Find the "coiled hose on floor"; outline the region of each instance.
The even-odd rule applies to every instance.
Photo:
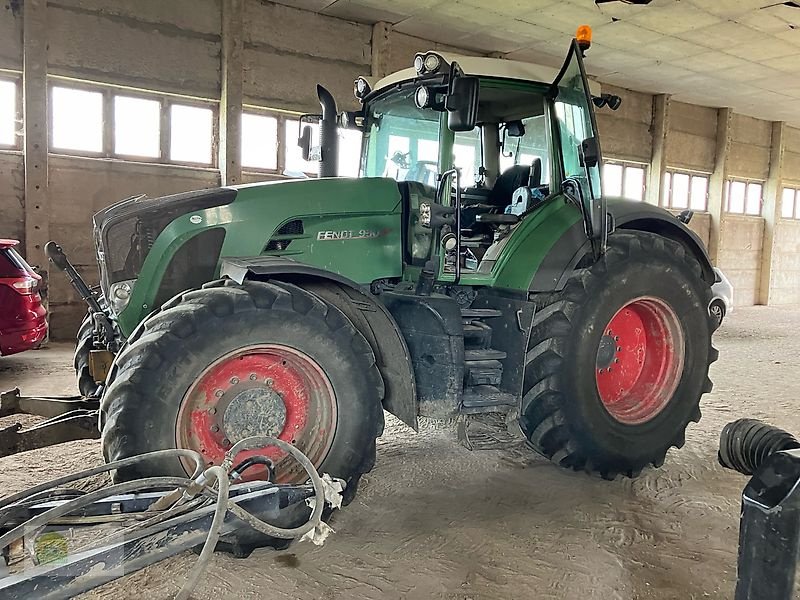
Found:
[[[238,441],[226,454],[222,464],[203,470],[204,460],[200,453],[185,449],[167,449],[119,460],[46,482],[0,500],[0,510],[16,504],[29,504],[31,497],[42,498],[47,491],[56,490],[63,494],[63,485],[95,475],[156,458],[172,456],[187,458],[195,462],[195,470],[191,478],[171,477],[153,477],[120,483],[92,492],[82,494],[38,515],[0,536],[0,550],[22,537],[33,528],[43,527],[52,521],[98,501],[116,495],[154,489],[175,487],[175,490],[153,505],[149,512],[162,510],[168,512],[193,500],[199,493],[216,493],[216,506],[209,532],[198,559],[175,600],[187,600],[202,576],[217,544],[225,516],[228,511],[260,532],[276,538],[294,539],[302,536],[320,525],[325,503],[325,484],[313,464],[300,450],[284,441],[270,436],[255,436]],[[291,455],[308,474],[315,494],[312,513],[305,524],[294,528],[283,528],[272,525],[254,516],[229,498],[229,474],[236,456],[240,451],[274,445]],[[154,518],[137,525],[143,527],[161,518],[164,513],[154,513]]]

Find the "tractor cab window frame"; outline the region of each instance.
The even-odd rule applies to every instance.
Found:
[[[589,178],[586,177],[586,170],[582,163],[580,147],[584,140],[591,137],[598,140],[598,129],[590,93],[588,88],[580,50],[574,40],[563,66],[551,87],[550,96],[551,100],[550,111],[552,133],[559,156],[561,181],[575,177],[585,187],[584,192],[594,200],[602,196],[602,154],[599,150],[598,142],[598,164],[589,168]]]
[[[446,114],[417,108],[414,103],[415,85],[411,84],[392,89],[367,103],[360,173],[361,177],[388,177],[400,181],[416,181],[436,188],[439,173],[448,167],[443,164],[442,155],[444,147],[452,147],[453,132],[446,127]]]

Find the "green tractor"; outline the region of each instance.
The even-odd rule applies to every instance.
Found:
[[[333,97],[320,86],[320,147],[312,151],[305,127],[299,141],[307,155],[319,152],[321,177],[210,189],[160,198],[134,197],[107,208],[93,218],[102,292],[80,334],[76,363],[82,391],[101,397],[102,444],[106,460],[116,460],[159,449],[179,447],[200,451],[209,464],[218,463],[235,441],[256,434],[273,435],[298,446],[319,469],[346,481],[349,501],[361,476],[372,468],[386,410],[414,429],[420,416],[471,422],[497,416],[535,451],[563,467],[597,473],[606,478],[634,476],[649,465],[661,466],[670,447],[682,447],[686,425],[700,418],[699,397],[712,389],[707,371],[718,354],[710,341],[716,324],[708,313],[714,274],[703,245],[680,219],[659,207],[601,195],[601,156],[594,110],[619,105],[619,97],[601,94],[585,75],[582,44],[574,39],[560,71],[507,60],[450,56],[436,52],[418,53],[411,67],[374,82],[360,77],[354,87],[362,109],[338,115]],[[360,178],[337,178],[337,128],[345,126],[363,131]],[[185,473],[189,465],[167,458],[118,472],[119,479]],[[269,448],[249,451],[272,459],[278,481],[291,482],[305,476],[285,453]],[[107,374],[93,355],[115,354]],[[247,475],[258,477],[258,464]]]

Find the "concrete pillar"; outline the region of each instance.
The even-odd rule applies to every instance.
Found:
[[[385,22],[377,22],[373,26],[371,45],[371,56],[372,60],[371,69],[371,75],[375,78],[382,78],[389,74],[390,64],[390,42],[389,37],[392,30],[392,24]]]
[[[785,122],[773,122],[772,126],[771,147],[769,171],[764,191],[762,215],[764,219],[764,232],[760,272],[760,281],[758,297],[758,304],[768,305],[772,286],[773,260],[775,226],[781,214],[781,199],[783,172],[785,140]]]
[[[653,104],[652,131],[653,132],[652,141],[651,162],[648,177],[645,202],[658,206],[663,205],[663,188],[666,171],[666,138],[669,127],[670,96],[665,94],[654,95]]]
[[[716,264],[718,259],[721,233],[723,224],[725,219],[724,202],[727,162],[732,140],[732,123],[733,111],[729,108],[720,108],[718,112],[716,140],[715,167],[709,181],[708,200],[708,210],[710,217],[709,245],[708,250],[712,263]]]
[[[242,171],[241,158],[242,136],[243,72],[243,0],[223,0],[222,7],[221,94],[219,122],[220,139],[218,160],[222,185],[233,185],[241,183]]]
[[[47,77],[47,0],[25,0],[23,7],[23,98],[25,203],[24,207],[25,229],[25,246],[26,258],[31,265],[36,265],[46,271],[49,265],[43,251],[44,246],[49,239],[48,148],[48,100]]]

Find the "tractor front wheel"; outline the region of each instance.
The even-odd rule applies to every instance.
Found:
[[[86,314],[77,332],[76,348],[74,354],[74,366],[76,373],[77,383],[80,393],[84,396],[89,397],[97,395],[99,387],[91,374],[89,366],[89,360],[90,352],[93,347],[93,321],[90,313]]]
[[[276,282],[246,282],[240,285],[226,279],[177,296],[137,327],[114,362],[102,403],[102,438],[105,460],[112,461],[155,450],[178,447],[197,450],[209,464],[219,464],[227,450],[240,439],[258,435],[274,436],[299,447],[320,471],[347,481],[346,501],[354,496],[360,476],[371,469],[375,460],[375,440],[383,429],[383,383],[369,344],[342,312],[315,295],[293,285]],[[258,453],[272,460],[278,482],[295,483],[308,479],[301,467],[287,454],[273,447],[240,452],[237,463]],[[135,465],[117,473],[118,479],[166,475],[184,475],[190,466],[176,458]],[[245,471],[245,478],[260,478],[265,474],[263,465]]]
[[[562,292],[539,297],[526,358],[525,385],[520,422],[530,446],[562,467],[595,472],[612,479],[620,473],[635,477],[649,463],[660,467],[670,446],[682,447],[687,423],[700,420],[699,400],[702,394],[710,391],[709,366],[718,357],[710,338],[717,324],[707,310],[711,296],[710,286],[702,278],[700,264],[681,244],[650,232],[629,231],[610,235],[607,253],[593,266],[575,271]]]

